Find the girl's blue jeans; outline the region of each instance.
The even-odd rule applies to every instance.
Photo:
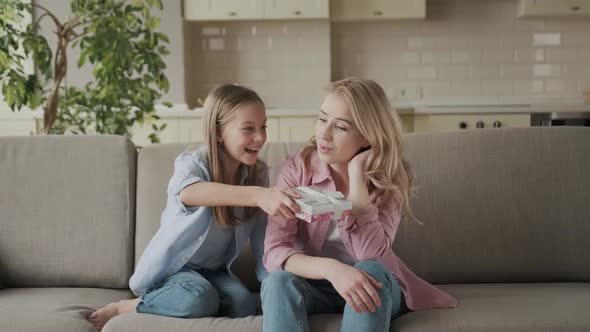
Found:
[[[245,317],[251,315],[256,315],[257,303],[256,298],[238,279],[231,277],[226,270],[214,271],[196,271],[185,267],[153,287],[143,294],[137,308],[137,312],[164,316],[188,318],[197,318],[213,316],[223,316],[232,318]]]

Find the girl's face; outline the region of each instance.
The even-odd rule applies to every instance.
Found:
[[[225,125],[221,128],[221,137],[218,137],[221,141],[225,150],[230,158],[236,162],[248,165],[253,165],[257,162],[258,153],[260,149],[266,141],[267,137],[266,132],[266,120],[265,109],[263,105],[259,103],[252,103],[240,107],[235,113],[232,119]]]
[[[329,164],[347,163],[358,153],[360,149],[367,146],[367,142],[353,124],[353,121],[351,113],[342,97],[335,93],[330,93],[326,97],[321,107],[319,118],[316,124],[315,135],[317,146],[318,155],[321,160]]]

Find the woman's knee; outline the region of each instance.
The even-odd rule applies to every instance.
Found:
[[[271,294],[277,296],[298,291],[298,286],[297,286],[300,281],[300,277],[290,272],[281,270],[270,273],[268,277],[263,280],[261,293],[263,297]]]
[[[394,287],[398,284],[397,280],[392,274],[382,263],[375,261],[365,260],[367,261],[361,261],[356,264],[355,267],[367,273],[379,282],[385,285],[388,285]]]
[[[286,285],[291,284],[296,281],[300,277],[290,272],[282,270],[278,270],[280,271],[275,271],[269,274],[263,281],[262,286],[268,288],[284,288]]]
[[[361,261],[355,265],[355,267],[369,274],[377,281],[383,285],[383,287],[376,290],[383,301],[390,299],[397,313],[399,309],[403,295],[400,284],[395,276],[382,264],[376,261]]]

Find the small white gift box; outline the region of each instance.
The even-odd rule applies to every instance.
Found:
[[[352,208],[352,201],[344,199],[344,195],[340,192],[325,191],[315,186],[304,186],[292,188],[302,196],[294,201],[301,207],[301,212],[295,215],[296,217],[311,223],[315,222],[335,220],[336,221],[344,221],[349,215]]]

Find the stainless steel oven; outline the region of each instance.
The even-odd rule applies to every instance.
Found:
[[[553,112],[549,113],[533,113],[531,117],[531,126],[579,126],[590,127],[590,112]]]

